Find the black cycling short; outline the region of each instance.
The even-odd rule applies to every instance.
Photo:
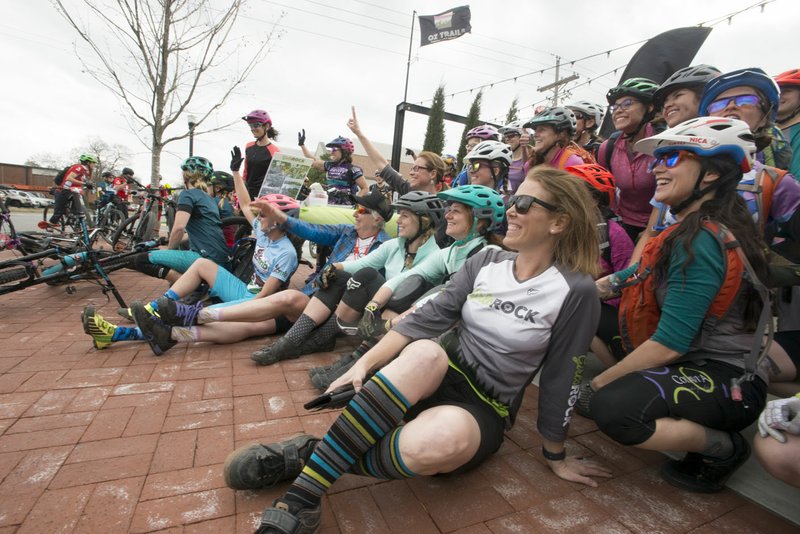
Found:
[[[438,406],[456,406],[468,411],[476,421],[480,429],[481,435],[479,448],[470,460],[450,473],[462,473],[470,470],[478,466],[499,449],[503,441],[505,426],[505,421],[495,410],[492,406],[482,399],[464,376],[452,367],[448,367],[446,374],[436,391],[430,396],[420,401],[409,409],[404,417],[404,421],[410,421],[417,417],[422,411]],[[452,337],[445,335],[442,339],[450,342],[441,343],[451,360],[457,361],[458,343],[452,343]]]
[[[287,332],[293,324],[287,317],[283,315],[278,315],[280,316],[275,317],[276,329],[275,334],[283,334]]]
[[[657,420],[666,417],[686,419],[710,428],[731,432],[744,429],[757,419],[766,403],[766,385],[759,377],[741,384],[742,400],[737,402],[731,398],[730,388],[732,380],[742,375],[742,369],[719,361],[708,360],[675,363],[668,366],[629,373],[595,392],[590,401],[590,409],[592,417],[602,431],[618,442],[625,445],[638,445],[648,440],[655,432]]]

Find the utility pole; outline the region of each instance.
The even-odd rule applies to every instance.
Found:
[[[560,74],[560,56],[556,56],[555,75],[555,80],[553,83],[536,88],[538,92],[543,92],[552,89],[553,91],[552,106],[558,106],[559,91],[561,86],[580,77],[577,73],[562,79],[559,78]]]

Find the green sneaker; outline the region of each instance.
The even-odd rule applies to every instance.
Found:
[[[101,350],[110,346],[113,342],[112,338],[116,329],[115,325],[103,319],[100,315],[96,314],[95,309],[93,305],[87,305],[84,309],[81,315],[82,322],[85,333],[93,338],[93,345],[96,349]]]

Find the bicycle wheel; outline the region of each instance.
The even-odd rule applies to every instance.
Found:
[[[224,233],[226,227],[235,227],[234,242],[251,235],[252,230],[252,226],[244,216],[233,216],[222,219],[222,228]]]
[[[165,212],[165,216],[168,228],[168,233],[171,233],[174,223],[176,210],[171,204],[166,206]]]
[[[144,215],[143,219],[136,228],[134,234],[136,243],[144,242],[152,238],[152,234],[157,225],[157,216],[151,211]]]
[[[110,243],[114,251],[120,252],[132,249],[135,243],[135,226],[138,219],[138,213],[129,217],[119,225],[112,235]]]

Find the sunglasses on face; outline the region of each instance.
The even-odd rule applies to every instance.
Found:
[[[413,172],[417,173],[421,170],[425,170],[429,172],[433,170],[432,168],[423,166],[414,165],[412,168]]]
[[[355,214],[364,215],[368,215],[372,213],[372,210],[369,209],[365,207],[360,206],[355,208],[354,212]]]
[[[629,98],[611,106],[610,107],[610,111],[612,114],[619,110],[625,111],[631,108],[636,102],[636,100]]]
[[[558,211],[558,207],[550,203],[530,195],[513,195],[509,198],[507,210],[514,206],[518,214],[525,214],[529,211],[533,204],[537,204],[552,212]]]
[[[708,114],[713,114],[721,111],[727,107],[732,101],[736,107],[751,106],[761,106],[761,100],[757,95],[751,94],[745,94],[743,95],[739,95],[721,98],[713,101],[707,106],[706,110]]]
[[[694,153],[682,150],[675,150],[677,151],[668,152],[659,156],[649,165],[649,172],[653,172],[654,169],[662,165],[669,169],[676,167],[679,163],[688,159],[697,159],[698,156]]]
[[[265,124],[261,123],[249,123],[249,126],[250,130],[254,130],[263,128]]]
[[[487,168],[491,169],[492,165],[485,161],[476,161],[468,163],[467,167],[470,172],[478,172],[482,168]]]

